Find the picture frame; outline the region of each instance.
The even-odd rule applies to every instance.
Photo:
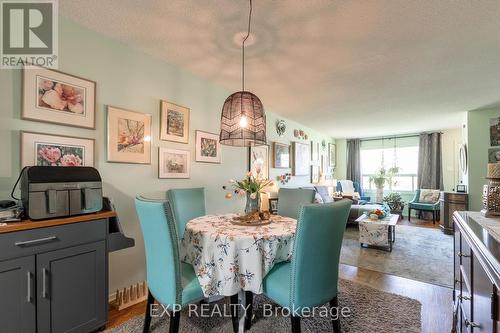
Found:
[[[488,163],[500,163],[500,147],[496,148],[489,148],[488,151]]]
[[[306,143],[292,142],[292,148],[293,152],[292,154],[293,158],[292,165],[292,176],[308,176],[310,172],[310,149],[311,145]]]
[[[489,123],[490,135],[490,146],[499,146],[500,144],[500,117],[496,117],[498,118],[491,118]]]
[[[190,178],[191,152],[187,150],[171,149],[171,148],[159,147],[158,170],[158,177],[161,178],[175,179],[186,178]]]
[[[128,110],[112,106],[107,106],[107,161],[109,162],[139,164],[151,164],[151,115],[149,114]]]
[[[318,184],[320,179],[320,166],[318,165],[311,165],[311,183],[314,184]]]
[[[70,136],[43,133],[24,131],[20,131],[20,156],[21,168],[28,166],[94,166],[95,150],[95,140],[91,138],[76,137]]]
[[[160,140],[184,143],[189,143],[189,132],[190,110],[189,108],[170,102],[161,99],[160,126]]]
[[[273,166],[274,168],[283,169],[289,169],[290,167],[290,145],[288,144],[284,144],[276,142],[274,142],[273,145]]]
[[[91,80],[62,72],[37,66],[30,65],[24,67],[22,71],[22,98],[21,117],[22,119],[90,129],[95,129],[96,115],[96,82]]]
[[[221,162],[221,145],[219,141],[219,136],[216,134],[199,130],[196,130],[195,135],[195,162],[215,163],[220,164]]]
[[[268,199],[269,203],[269,212],[272,214],[276,215],[278,211],[278,198],[270,198]]]
[[[319,142],[317,142],[311,141],[311,161],[318,161],[319,159]]]
[[[459,193],[466,193],[467,191],[466,185],[462,184],[458,184],[456,187],[456,192]]]
[[[248,167],[250,172],[256,177],[260,173],[261,177],[265,179],[269,178],[269,145],[260,145],[256,146],[249,147],[248,154],[248,162],[249,160]]]
[[[335,168],[336,164],[336,144],[330,143],[328,143],[328,152],[329,166],[333,168]]]

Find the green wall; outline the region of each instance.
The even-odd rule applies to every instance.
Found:
[[[119,216],[126,234],[135,238],[136,247],[110,254],[110,292],[145,279],[145,265],[142,238],[133,203],[134,196],[139,193],[162,195],[168,188],[205,186],[207,191],[207,207],[209,213],[241,211],[244,204],[242,200],[225,200],[221,186],[230,178],[242,177],[247,167],[247,149],[222,146],[222,164],[194,163],[194,136],[197,129],[218,133],[221,107],[226,97],[232,92],[216,84],[196,76],[185,70],[138,51],[120,42],[103,36],[61,17],[59,43],[59,70],[97,81],[96,131],[38,122],[21,120],[21,72],[17,70],[0,70],[0,149],[3,159],[0,165],[0,198],[7,198],[19,172],[20,130],[96,138],[96,157],[95,164],[102,176],[105,195],[112,197],[115,201]],[[152,114],[152,165],[106,163],[105,113],[106,104]],[[189,144],[178,144],[159,140],[159,110],[160,98],[191,108],[191,115]],[[191,179],[157,179],[158,146],[191,150]],[[332,139],[291,121],[287,121],[289,134],[284,138],[280,138],[281,143],[288,141],[294,128],[303,128],[313,140]],[[267,110],[269,141],[278,140],[274,126],[277,115]],[[293,179],[296,184],[308,183],[308,178]]]
[[[477,211],[481,209],[481,205],[482,189],[483,185],[487,183],[486,177],[488,158],[488,148],[490,148],[489,123],[490,118],[500,118],[500,107],[476,110],[467,112],[467,134],[468,156],[468,179],[469,201],[469,210]]]

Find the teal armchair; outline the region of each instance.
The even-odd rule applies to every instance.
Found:
[[[302,309],[315,307],[330,302],[330,307],[338,307],[338,282],[339,260],[344,231],[352,201],[348,199],[329,204],[309,204],[302,207],[299,213],[297,231],[295,237],[293,256],[290,262],[283,262],[276,265],[264,278],[263,287],[264,294],[282,307],[286,307],[291,310],[292,332],[300,332],[300,313]],[[340,318],[332,318],[333,332],[341,332]]]
[[[191,265],[181,262],[179,258],[177,227],[173,220],[169,203],[165,201],[152,201],[138,196],[135,200],[136,209],[143,235],[146,257],[148,292],[148,298],[144,326],[144,332],[149,332],[151,319],[151,306],[155,299],[171,311],[170,332],[178,332],[180,319],[180,309],[186,305],[202,300],[204,296],[196,275]]]
[[[421,190],[419,188],[415,193],[415,195],[413,199],[408,203],[408,221],[410,221],[411,213],[412,209],[420,211],[428,211],[432,212],[433,216],[433,225],[437,221],[435,220],[439,218],[440,208],[440,204],[439,199],[434,203],[427,203],[419,202],[420,194]]]
[[[279,215],[297,219],[298,214],[300,207],[306,204],[310,204],[314,202],[315,194],[315,189],[297,188],[292,189],[290,188],[280,188],[278,194],[278,210],[277,214]]]
[[[205,188],[187,188],[185,189],[172,189],[167,191],[167,198],[171,206],[174,220],[176,225],[179,239],[183,237],[186,225],[190,220],[201,216],[206,215],[205,196]]]

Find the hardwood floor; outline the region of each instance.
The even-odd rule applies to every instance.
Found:
[[[352,266],[341,264],[339,275],[341,278],[349,280],[384,291],[397,294],[415,299],[421,302],[422,332],[436,333],[449,332],[451,328],[452,316],[452,290],[448,288],[412,280],[369,270]],[[125,310],[119,311],[110,307],[107,329],[117,326],[130,319],[138,315],[143,315],[146,307],[146,301],[135,305]]]
[[[437,220],[435,224],[433,224],[432,220],[425,220],[412,217],[410,221],[408,221],[407,217],[403,217],[398,221],[398,225],[403,225],[420,227],[427,228],[434,228],[439,229],[439,220],[438,222]]]

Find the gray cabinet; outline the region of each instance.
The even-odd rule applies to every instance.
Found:
[[[35,287],[34,283],[35,279],[35,256],[28,256],[20,258],[4,261],[0,261],[0,284],[1,288],[0,307],[0,323],[2,332],[31,333],[36,331],[36,304]]]
[[[106,250],[104,241],[92,243],[49,252],[37,255],[37,296],[38,332],[86,332],[91,331],[106,321],[106,304],[102,297],[106,295]]]

